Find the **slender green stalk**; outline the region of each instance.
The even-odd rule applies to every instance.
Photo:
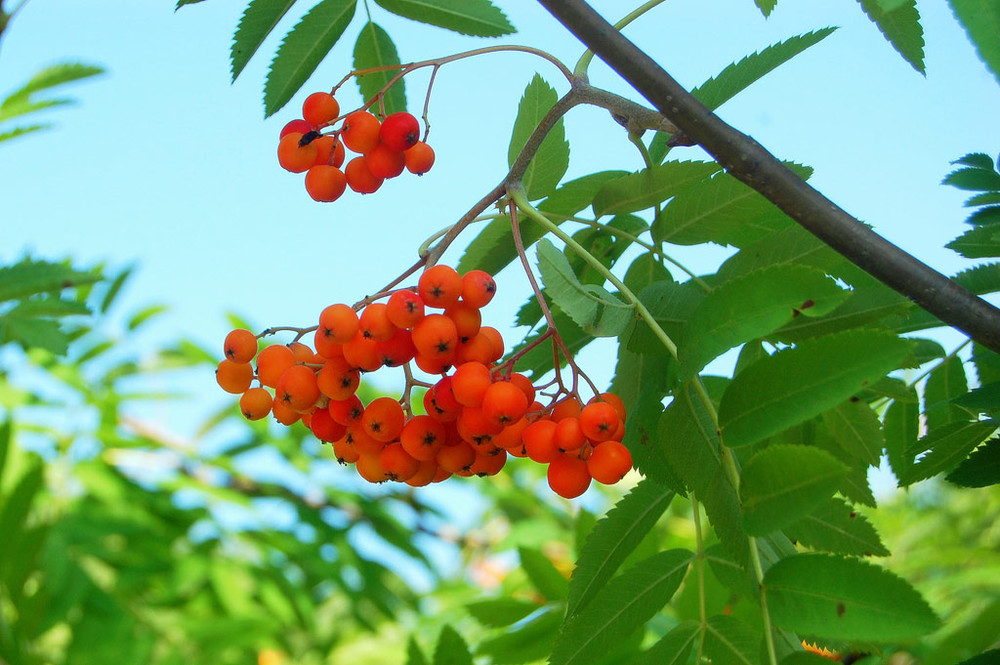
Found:
[[[693,518],[695,529],[697,554],[696,567],[698,578],[699,606],[699,619],[701,626],[699,633],[699,639],[696,663],[701,663],[705,636],[707,625],[706,595],[705,590],[704,552],[702,530],[700,514],[700,505],[693,491],[690,496],[693,514]]]
[[[620,31],[630,23],[666,0],[649,0],[631,12],[614,25],[615,29]],[[586,76],[587,70],[594,56],[594,52],[588,49],[581,57],[574,69],[574,76]]]

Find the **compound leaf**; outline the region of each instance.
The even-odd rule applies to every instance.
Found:
[[[487,0],[376,0],[376,3],[394,14],[417,21],[451,30],[461,34],[485,37],[495,37],[512,33],[516,30],[510,23],[503,12]]]

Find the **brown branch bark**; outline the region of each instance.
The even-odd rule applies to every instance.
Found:
[[[875,233],[798,177],[755,141],[724,122],[690,94],[653,60],[618,31],[582,0],[537,0],[585,45],[628,82],[689,139],[703,148],[731,174],[763,195],[801,225],[869,274],[908,298],[947,324],[960,330],[990,349],[1000,352],[1000,310]]]

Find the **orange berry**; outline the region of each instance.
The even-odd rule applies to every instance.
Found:
[[[486,365],[478,362],[467,362],[457,367],[452,376],[451,388],[457,402],[464,406],[477,407],[481,405],[485,394],[492,382],[490,371]]]
[[[608,403],[615,409],[620,421],[624,423],[626,419],[626,409],[623,401],[618,395],[608,392],[604,392],[592,398],[588,403],[592,403],[602,401]]]
[[[419,353],[419,350],[414,356],[413,360],[417,367],[423,372],[434,375],[439,374],[444,374],[451,369],[453,363],[453,359],[449,354],[440,358],[429,358]]]
[[[305,135],[297,132],[291,132],[280,139],[277,153],[279,164],[285,169],[294,173],[301,173],[306,171],[315,164],[318,152],[317,147],[311,142],[302,143]]]
[[[290,426],[300,420],[302,414],[294,410],[287,404],[276,397],[273,401],[271,410],[272,414],[278,422],[286,426]]]
[[[446,445],[439,450],[435,458],[440,468],[455,474],[468,471],[469,467],[475,462],[476,457],[476,453],[472,446],[466,442],[461,441],[452,445]]]
[[[403,153],[392,149],[383,143],[379,143],[378,145],[365,155],[366,164],[371,174],[377,178],[386,179],[394,178],[401,174],[405,167],[405,157]]]
[[[236,329],[228,333],[225,339],[224,346],[224,351],[226,358],[238,363],[249,363],[255,356],[258,350],[258,341],[256,336],[248,330],[242,329]]]
[[[526,427],[522,435],[524,447],[528,457],[539,463],[548,463],[560,456],[560,452],[555,443],[554,436],[556,422],[549,420],[539,420]]]
[[[351,367],[366,371],[374,371],[382,366],[382,361],[378,354],[377,343],[373,340],[365,337],[359,329],[352,340],[344,344],[342,348],[345,359]]]
[[[349,435],[345,435],[333,443],[333,451],[335,456],[339,463],[344,464],[355,463],[361,455],[354,446],[353,441]]]
[[[386,304],[388,318],[397,328],[410,329],[424,317],[424,304],[419,295],[412,291],[403,289],[392,293]]]
[[[579,419],[581,429],[584,435],[594,443],[598,443],[610,439],[617,430],[619,423],[619,417],[614,407],[609,402],[592,402],[582,408]]]
[[[293,352],[288,346],[276,344],[264,348],[257,356],[257,373],[260,381],[264,386],[274,387],[282,373],[295,363],[295,357]]]
[[[586,463],[590,474],[594,479],[603,484],[613,484],[619,481],[632,467],[632,459],[629,449],[619,442],[611,440],[602,442],[596,445]]]
[[[346,435],[346,426],[333,420],[327,409],[318,409],[311,414],[309,426],[314,436],[321,441],[332,443],[340,439]]]
[[[379,189],[383,183],[383,179],[374,175],[368,167],[366,157],[362,155],[354,158],[348,162],[344,170],[346,178],[347,184],[352,190],[358,193],[365,194],[373,193]]]
[[[487,417],[481,407],[464,407],[455,423],[462,439],[470,443],[480,446],[491,444],[492,436],[502,431],[503,425]],[[490,449],[496,447],[490,445]]]
[[[492,452],[484,453],[477,453],[476,458],[469,468],[469,471],[480,477],[484,477],[496,475],[501,471],[507,460],[508,452],[504,449],[500,448]]]
[[[523,391],[517,386],[509,382],[499,381],[488,386],[482,398],[482,410],[488,419],[503,425],[515,422],[525,415],[529,402]]]
[[[304,365],[292,365],[281,374],[275,386],[275,399],[285,404],[295,411],[302,412],[308,410],[315,405],[321,394],[317,382],[316,372],[311,368]]]
[[[282,129],[279,135],[279,140],[288,134],[294,132],[304,135],[314,130],[311,124],[300,118],[289,121]]]
[[[418,141],[404,153],[407,171],[417,175],[422,175],[430,170],[434,163],[435,159],[435,154],[432,148],[424,142]]]
[[[350,439],[355,449],[362,455],[379,455],[381,451],[385,446],[385,442],[379,441],[373,438],[365,431],[363,427],[359,424],[357,427],[349,425],[347,435]]]
[[[529,405],[534,401],[536,392],[534,386],[529,378],[523,374],[515,372],[510,375],[509,382],[518,387],[525,395],[528,401]]]
[[[356,392],[360,383],[360,372],[350,366],[347,360],[340,358],[332,358],[327,360],[316,375],[317,385],[322,393],[333,401],[341,401],[350,399]]]
[[[462,300],[472,306],[478,308],[482,308],[491,301],[496,291],[496,284],[494,278],[487,272],[480,270],[471,270],[462,276],[463,285],[462,288]]]
[[[490,341],[492,345],[492,352],[490,362],[494,362],[503,357],[505,350],[505,345],[501,333],[495,328],[488,326],[482,326],[480,329],[480,334],[485,335]]]
[[[391,397],[379,397],[368,404],[361,418],[361,425],[365,433],[377,441],[388,442],[397,438],[402,431],[405,421],[405,414],[399,402]]]
[[[364,405],[355,393],[349,397],[342,400],[337,400],[331,399],[328,405],[328,410],[331,416],[335,421],[347,426],[360,424],[360,418],[364,411]]]
[[[439,380],[425,395],[424,403],[427,414],[439,422],[455,421],[463,407],[455,398],[452,388],[453,380],[451,376],[446,376]]]
[[[382,467],[380,454],[369,454],[361,453],[357,461],[355,468],[360,476],[367,481],[374,484],[380,483],[389,480],[389,473]]]
[[[253,379],[254,375],[253,367],[247,362],[239,363],[227,358],[222,360],[217,367],[216,374],[217,383],[224,391],[234,394],[241,394],[248,390]]]
[[[454,304],[462,295],[462,279],[454,268],[439,264],[429,268],[422,273],[418,281],[418,293],[427,306],[444,309]]]
[[[553,435],[555,445],[562,451],[576,451],[583,447],[588,440],[582,429],[580,419],[573,417],[567,417],[557,422]]]
[[[558,495],[567,499],[575,498],[583,494],[589,487],[592,478],[588,471],[587,462],[577,457],[563,455],[550,462],[547,471],[547,478],[550,488]]]
[[[411,457],[398,441],[387,444],[380,454],[380,461],[381,465],[388,475],[390,480],[404,482],[416,474],[420,467],[420,461]]]
[[[395,333],[397,329],[388,317],[387,308],[387,304],[375,302],[368,305],[362,311],[359,317],[360,328],[364,337],[372,339],[375,341],[385,341],[391,339]]]
[[[334,202],[342,196],[347,186],[346,176],[340,169],[331,165],[322,164],[311,167],[307,172],[304,181],[307,192],[314,201],[321,202]]]
[[[357,153],[366,154],[378,145],[381,124],[377,117],[366,111],[356,111],[345,116],[341,137],[347,148]]]
[[[390,367],[397,367],[407,363],[415,357],[416,351],[412,341],[412,333],[408,330],[394,328],[395,332],[389,340],[376,342],[376,353],[383,366]]]
[[[458,365],[468,362],[477,362],[484,365],[489,365],[499,358],[495,356],[494,344],[489,335],[480,330],[476,335],[465,341],[460,343],[456,348],[455,357],[455,363]]]
[[[523,435],[524,431],[529,425],[527,418],[523,417],[518,420],[505,426],[500,433],[493,436],[492,441],[497,447],[506,449],[509,451],[520,451],[523,447]]]
[[[293,352],[293,356],[296,363],[307,363],[322,362],[322,359],[317,357],[314,351],[307,345],[300,342],[291,342],[286,346]]]
[[[338,117],[340,112],[340,108],[339,104],[331,94],[326,92],[317,92],[310,95],[304,100],[302,108],[303,119],[316,129],[326,125]]]
[[[317,336],[321,335],[332,343],[343,344],[353,339],[360,327],[359,317],[354,309],[345,304],[338,303],[326,307],[321,313],[319,319],[319,326],[316,333]]]
[[[416,473],[404,482],[411,487],[420,487],[428,485],[434,481],[438,473],[438,466],[436,460],[432,459],[430,460],[420,461],[418,469]]]
[[[433,459],[444,444],[446,439],[446,432],[444,426],[429,415],[417,415],[410,419],[404,426],[400,434],[400,442],[408,454],[415,459],[422,461]]]
[[[339,141],[336,136],[330,135],[323,135],[313,141],[317,148],[317,155],[315,165],[330,165],[338,168],[343,165],[346,155],[342,142]]]
[[[246,419],[254,421],[262,419],[270,414],[273,399],[270,393],[264,387],[255,387],[245,391],[241,397],[239,403],[241,412]]]
[[[461,301],[458,301],[444,310],[444,315],[452,319],[456,326],[460,342],[465,342],[478,335],[481,325],[481,315],[480,310]]]
[[[419,140],[419,122],[413,115],[407,112],[397,112],[386,117],[382,123],[379,132],[379,136],[383,144],[392,150],[401,153],[413,147]]]
[[[431,314],[426,316],[413,328],[412,335],[413,343],[418,353],[430,359],[451,361],[454,357],[455,349],[458,343],[458,334],[454,322],[443,314]]]
[[[558,421],[568,417],[579,417],[581,409],[580,403],[575,397],[569,396],[557,402],[556,402],[552,409],[550,416],[554,421]]]

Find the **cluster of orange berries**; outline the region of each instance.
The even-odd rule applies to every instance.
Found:
[[[434,163],[434,150],[420,139],[420,124],[414,116],[406,112],[393,113],[381,120],[368,111],[359,110],[343,116],[341,128],[322,134],[325,128],[333,126],[340,117],[340,105],[330,93],[318,92],[308,96],[302,107],[303,117],[289,122],[282,128],[277,152],[279,164],[292,173],[305,173],[305,188],[315,201],[334,202],[350,187],[353,191],[364,194],[376,192],[385,180],[400,175],[404,169],[418,175],[428,172]],[[347,148],[359,155],[346,162]]]
[[[499,363],[505,346],[499,330],[482,324],[480,309],[492,299],[497,287],[492,275],[478,269],[460,275],[450,266],[436,265],[422,272],[416,287],[393,290],[384,302],[370,301],[360,312],[345,304],[333,304],[321,311],[312,348],[301,342],[268,346],[258,352],[258,337],[243,328],[229,332],[224,343],[225,357],[218,366],[217,379],[223,390],[240,395],[240,410],[247,419],[256,420],[271,414],[285,426],[302,421],[319,440],[330,443],[339,462],[356,464],[357,473],[370,482],[397,481],[418,487],[452,476],[491,476],[503,469],[509,455],[547,464],[547,480],[554,493],[570,499],[585,493],[593,480],[606,484],[616,483],[633,467],[630,453],[622,443],[626,413],[620,397],[604,392],[584,404],[574,395],[556,394],[545,404],[529,378],[513,370],[512,362]],[[411,364],[438,379],[418,384],[427,388],[422,401],[424,413],[414,415],[407,392],[402,400],[382,396],[365,405],[356,394],[363,372]]]

